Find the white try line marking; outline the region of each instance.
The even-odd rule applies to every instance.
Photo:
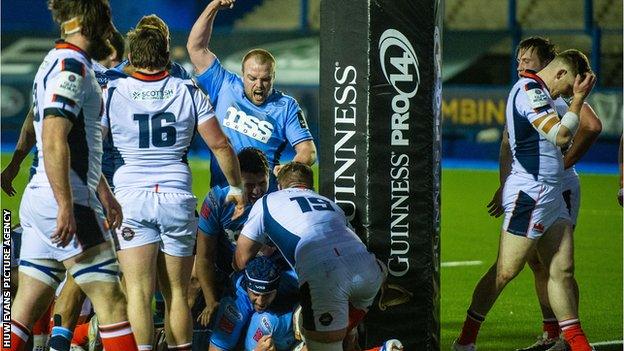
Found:
[[[443,262],[441,263],[441,267],[450,267],[469,266],[476,266],[481,265],[484,263],[481,261],[452,261],[448,262]]]
[[[592,346],[601,346],[618,345],[622,345],[624,342],[624,340],[616,340],[612,341],[603,341],[601,342],[591,343]]]

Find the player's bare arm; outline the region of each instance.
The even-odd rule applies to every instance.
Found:
[[[22,125],[18,141],[10,162],[1,174],[1,187],[9,196],[13,196],[17,193],[13,187],[12,182],[19,172],[21,164],[35,144],[36,142],[36,137],[33,122],[33,109],[32,105]]]
[[[54,233],[51,237],[52,242],[61,247],[65,247],[70,241],[76,231],[76,224],[73,209],[73,198],[69,178],[69,171],[70,155],[67,137],[72,127],[72,122],[68,119],[63,117],[52,115],[46,115],[43,122],[42,134],[44,161],[47,176],[56,200],[58,204],[57,227]]]
[[[311,166],[316,162],[317,158],[317,152],[316,147],[313,140],[306,140],[296,144],[294,147],[296,154],[292,161],[303,163]],[[274,167],[273,172],[276,177],[282,167],[283,166],[278,164]]]
[[[582,156],[586,153],[598,137],[602,130],[602,124],[595,112],[588,103],[584,103],[581,108],[579,128],[574,137],[574,141],[564,156],[564,168],[566,169],[571,167],[579,161]]]
[[[502,134],[500,150],[499,151],[499,186],[492,199],[487,205],[489,215],[498,218],[504,213],[504,209],[502,205],[502,192],[505,182],[511,171],[512,156],[509,141],[507,127],[505,126]]]
[[[214,21],[218,11],[222,9],[233,7],[235,0],[214,0],[208,4],[195,23],[192,28],[187,41],[187,50],[192,63],[197,73],[201,73],[211,66],[216,58],[215,54],[209,49],[209,45],[211,37]]]
[[[108,228],[113,229],[117,229],[121,227],[122,222],[123,218],[121,206],[118,202],[114,196],[106,179],[104,175],[102,175],[98,184],[97,190],[98,196],[106,212]]]
[[[198,126],[198,132],[216,157],[218,163],[230,186],[230,190],[226,200],[228,202],[232,201],[236,203],[236,208],[232,218],[235,219],[239,217],[243,214],[246,203],[246,199],[243,193],[240,167],[237,156],[229,140],[222,130],[216,118],[212,118]]]
[[[241,234],[237,240],[235,252],[233,258],[232,265],[235,271],[239,271],[243,269],[251,258],[255,257],[258,252],[262,247],[262,243],[253,240]]]
[[[216,256],[217,236],[208,235],[198,228],[197,249],[195,261],[195,265],[197,273],[197,278],[200,284],[206,306],[200,315],[198,316],[197,321],[203,326],[207,326],[210,321],[213,314],[217,311],[219,303],[216,290],[216,280],[214,260]]]

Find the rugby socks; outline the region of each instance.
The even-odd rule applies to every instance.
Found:
[[[50,318],[52,312],[53,304],[51,304],[46,311],[36,323],[34,324],[32,332],[33,346],[33,351],[42,351],[46,350],[46,346],[51,329]]]
[[[58,325],[52,328],[52,334],[49,345],[50,347],[50,351],[70,351],[71,341],[73,336],[73,332],[68,329]]]
[[[73,337],[71,340],[71,344],[74,345],[80,346],[87,345],[89,341],[89,323],[87,322],[88,323],[79,324],[74,330]]]
[[[475,344],[480,327],[485,318],[486,317],[468,309],[466,318],[460,335],[457,341],[458,344],[462,345]]]
[[[191,342],[175,346],[168,346],[168,351],[191,351]]]
[[[27,327],[15,320],[11,319],[11,346],[10,351],[21,351],[25,350],[26,344],[31,334],[30,330]]]
[[[153,349],[152,345],[138,345],[138,350],[141,351],[152,351]]]
[[[593,351],[581,327],[579,319],[570,319],[559,322],[562,332],[567,343],[569,344],[571,351]]]
[[[121,322],[107,325],[100,325],[99,328],[103,346],[106,351],[137,351],[138,349],[136,342],[128,321]]]
[[[560,329],[558,321],[554,318],[550,318],[548,319],[544,319],[543,322],[543,331],[547,333],[547,338],[550,339],[554,339],[559,337],[560,333]]]

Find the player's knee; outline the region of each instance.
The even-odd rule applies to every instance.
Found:
[[[502,268],[497,271],[497,280],[499,283],[506,284],[515,278],[515,276],[519,273],[515,270],[510,268]]]
[[[551,266],[550,271],[550,275],[554,280],[569,279],[574,276],[574,265],[573,261],[569,260],[564,261],[561,260],[553,262]]]

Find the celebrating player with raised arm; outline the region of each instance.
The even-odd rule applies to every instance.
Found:
[[[270,179],[269,193],[277,189],[274,176],[280,168],[279,158],[287,142],[294,147],[296,154],[293,160],[311,165],[316,161],[316,149],[302,111],[295,99],[274,89],[273,85],[275,77],[276,63],[274,58],[268,51],[261,49],[253,49],[245,55],[242,61],[242,77],[225,69],[209,47],[214,20],[219,10],[234,6],[234,0],[215,0],[210,2],[195,23],[189,35],[187,47],[191,61],[195,67],[198,85],[208,94],[215,107],[216,114],[224,131],[231,141],[237,152],[246,147],[256,147],[266,154],[273,173]],[[217,185],[226,186],[224,179],[216,162],[211,162],[211,186]]]
[[[577,50],[569,50],[559,54],[541,71],[536,74],[531,72],[521,73],[522,78],[512,87],[507,104],[507,124],[513,159],[511,175],[506,179],[503,195],[505,218],[501,233],[498,259],[477,284],[460,337],[453,344],[454,350],[476,350],[476,338],[480,326],[502,290],[522,269],[529,255],[536,247],[550,273],[548,284],[549,300],[566,339],[574,351],[591,349],[580,325],[578,314],[578,306],[575,302],[576,286],[573,274],[572,226],[561,191],[561,179],[564,167],[563,157],[559,148],[568,145],[579,126],[579,114],[585,99],[592,89],[595,79],[586,57]],[[573,97],[569,110],[559,119],[554,102],[560,96]]]

